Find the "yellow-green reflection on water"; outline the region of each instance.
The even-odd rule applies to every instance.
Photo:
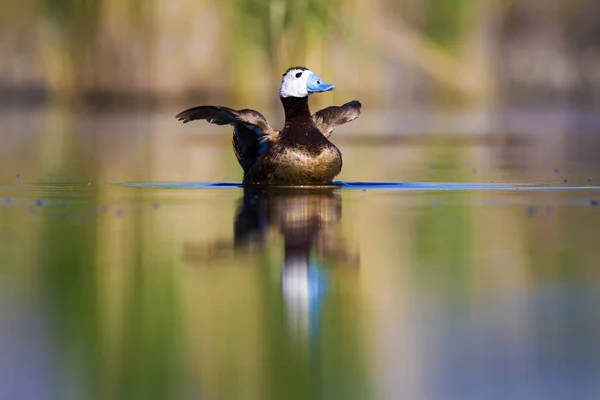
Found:
[[[372,187],[250,191],[232,187],[189,187],[176,182],[235,181],[239,177],[227,138],[200,135],[195,144],[170,131],[167,121],[96,117],[95,121],[46,115],[29,131],[19,123],[5,134],[0,185],[0,352],[1,398],[133,398],[354,399],[377,398],[590,398],[598,390],[600,319],[596,306],[600,299],[599,238],[600,215],[597,162],[576,152],[537,153],[539,146],[473,139],[476,145],[452,145],[452,139],[421,139],[416,143],[389,146],[369,137],[353,142],[337,133],[345,158],[344,181],[480,182],[472,187]],[[555,190],[488,190],[490,181],[554,185]],[[134,187],[117,182],[148,182]],[[151,183],[177,181],[170,186]]]

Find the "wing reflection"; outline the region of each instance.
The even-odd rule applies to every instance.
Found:
[[[263,250],[274,243],[274,238],[283,237],[284,243],[284,255],[280,278],[281,291],[291,330],[301,336],[309,335],[316,328],[320,306],[327,287],[324,265],[329,268],[338,266],[357,267],[359,263],[358,250],[348,250],[346,242],[332,229],[342,218],[342,200],[335,187],[321,188],[296,188],[246,187],[237,212],[234,225],[233,249],[236,255],[246,255]],[[206,261],[207,247],[186,246],[186,261]],[[215,258],[215,250],[229,248],[222,243],[209,246],[208,258]]]

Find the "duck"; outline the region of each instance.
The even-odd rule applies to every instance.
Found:
[[[341,125],[355,120],[360,115],[361,103],[355,99],[340,106],[330,106],[311,114],[308,103],[309,95],[326,92],[336,89],[334,85],[326,83],[315,73],[305,67],[299,66],[287,69],[282,76],[279,92],[279,96],[285,113],[285,124],[281,131],[273,129],[262,113],[252,109],[234,109],[224,106],[206,105],[190,108],[176,115],[176,119],[185,123],[196,120],[203,120],[216,125],[231,125],[233,129],[233,147],[234,153],[243,171],[243,185],[268,185],[297,186],[330,185],[342,169],[342,153],[329,139],[334,129]]]

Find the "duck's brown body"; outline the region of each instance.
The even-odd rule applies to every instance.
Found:
[[[357,101],[351,101],[341,106],[330,106],[311,115],[308,104],[308,98],[311,93],[333,90],[334,86],[323,83],[320,77],[303,67],[292,67],[284,73],[280,90],[280,97],[285,113],[285,126],[281,132],[274,130],[261,113],[250,109],[236,110],[221,106],[199,106],[178,113],[177,118],[185,123],[190,121],[203,119],[213,124],[233,126],[233,146],[235,154],[244,172],[243,184],[248,185],[327,185],[340,173],[342,166],[342,155],[338,148],[328,140],[332,132],[336,127],[356,119],[360,115],[361,104]]]
[[[340,172],[342,167],[342,155],[338,148],[326,138],[314,123],[309,110],[307,98],[286,98],[281,100],[284,106],[286,121],[284,128],[266,152],[259,157],[244,177],[244,184],[293,185],[329,185]]]

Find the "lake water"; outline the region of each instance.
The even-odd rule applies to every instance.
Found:
[[[600,387],[600,119],[593,115],[562,113],[391,113],[368,114],[331,137],[344,153],[344,168],[336,186],[316,189],[244,189],[235,184],[242,179],[230,146],[230,130],[203,124],[177,125],[173,112],[84,113],[50,110],[0,112],[1,134],[0,167],[0,398],[15,399],[306,399],[595,399]]]

